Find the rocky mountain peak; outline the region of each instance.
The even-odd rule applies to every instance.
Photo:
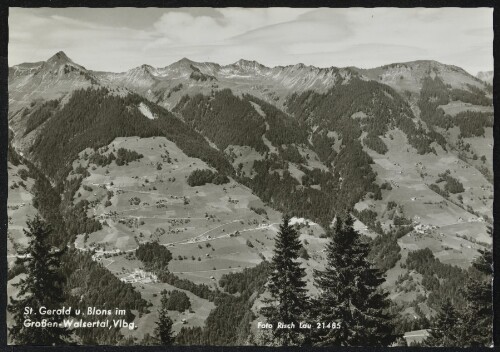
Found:
[[[46,61],[49,64],[59,64],[74,63],[63,51],[59,51],[51,57]]]
[[[185,57],[178,61],[173,63],[166,67],[171,68],[190,68],[190,66],[194,65],[197,63]]]

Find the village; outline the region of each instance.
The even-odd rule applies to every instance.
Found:
[[[159,282],[157,277],[158,276],[154,274],[140,269],[135,268],[133,272],[124,277],[120,277],[120,281],[127,283],[141,283],[145,284],[150,283],[155,283]]]

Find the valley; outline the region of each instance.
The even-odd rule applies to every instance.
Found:
[[[246,187],[232,180],[222,185],[209,184],[191,187],[187,182],[187,177],[196,169],[212,169],[201,160],[189,157],[173,143],[164,137],[140,138],[132,137],[120,138],[94,152],[90,149],[83,150],[74,162],[69,178],[74,177],[76,171],[88,173],[75,193],[74,204],[83,199],[88,200],[91,204],[87,212],[88,217],[97,219],[104,225],[101,230],[88,234],[78,235],[74,244],[77,250],[92,253],[93,260],[100,263],[118,278],[133,285],[147,301],[157,304],[162,290],[173,290],[174,286],[160,282],[155,275],[146,271],[142,262],[135,257],[136,250],[141,243],[157,242],[171,252],[173,258],[169,264],[169,271],[181,279],[186,279],[196,284],[204,284],[215,290],[219,288],[218,283],[223,275],[254,267],[264,259],[270,260],[275,237],[282,215],[265,204]],[[173,314],[174,329],[177,333],[181,328],[202,326],[209,313],[214,307],[212,303],[186,291],[192,303],[191,313]],[[324,230],[319,226],[311,223],[301,237],[309,243],[306,247],[312,257],[306,264],[311,267],[308,280],[312,283],[312,267],[316,267],[322,260],[321,249],[325,241],[318,236]],[[91,162],[93,153],[102,155],[120,148],[136,152],[144,156],[126,165],[117,166],[114,162],[103,167]],[[137,331],[130,332],[127,328],[122,329],[123,336],[133,336],[141,340],[146,332],[150,332],[157,315],[154,311],[136,319]],[[143,275],[136,275],[137,270],[143,270]]]
[[[306,269],[307,290],[312,297],[319,291],[313,284],[313,270],[325,267],[326,230],[343,211],[354,216],[354,227],[372,247],[372,263],[386,274],[382,287],[388,291],[394,309],[414,330],[427,328],[411,321],[432,318],[443,299],[459,294],[457,290],[474,260],[492,246],[493,190],[493,107],[490,86],[459,68],[432,61],[418,61],[384,66],[368,70],[353,68],[318,68],[301,64],[270,68],[244,59],[226,66],[183,59],[162,69],[144,65],[122,73],[90,71],[60,53],[43,63],[15,65],[9,72],[9,125],[11,153],[20,160],[9,160],[8,235],[9,295],[17,295],[12,285],[25,273],[13,262],[27,241],[22,231],[28,219],[39,213],[57,219],[55,245],[69,248],[74,257],[96,272],[111,274],[108,284],[137,293],[129,305],[137,330],[120,329],[122,337],[138,343],[154,332],[162,290],[179,290],[188,296],[191,307],[181,312],[169,309],[175,333],[189,340],[205,329],[209,343],[247,344],[249,336],[217,336],[225,298],[239,311],[234,321],[253,333],[265,295],[265,265],[272,259],[275,240],[284,214],[290,214],[303,246],[300,262]],[[154,263],[139,259],[138,251],[152,243],[169,265],[159,270]],[[440,262],[426,272],[411,261],[415,253],[435,258]],[[71,277],[71,293],[83,290],[84,276]],[[241,290],[229,293],[225,282],[235,279],[243,282]],[[439,288],[429,286],[427,275],[440,277]],[[456,280],[437,271],[458,272]],[[39,194],[50,186],[52,197]],[[67,268],[79,264],[68,259]]]

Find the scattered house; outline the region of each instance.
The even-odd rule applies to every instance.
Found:
[[[416,197],[411,197],[411,201],[415,201],[416,199]]]
[[[157,275],[153,274],[154,273],[147,272],[141,269],[140,269],[135,268],[133,273],[132,273],[125,277],[119,279],[123,282],[128,283],[153,283],[158,282],[158,280]]]
[[[415,330],[417,331],[412,331],[404,333],[403,337],[406,341],[408,345],[409,345],[414,342],[419,343],[426,339],[430,334],[428,330]]]
[[[415,232],[419,233],[420,234],[425,234],[429,233],[431,229],[435,228],[434,226],[422,224],[419,224],[414,227]]]

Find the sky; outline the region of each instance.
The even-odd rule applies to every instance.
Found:
[[[25,62],[45,61],[61,49],[75,62],[93,70],[121,72],[143,64],[164,67],[185,57],[198,62],[210,61],[223,65],[233,63],[240,59],[255,60],[267,66],[286,65],[300,63],[322,67],[337,67],[356,66],[362,68],[371,68],[391,63],[418,60],[433,60],[458,66],[475,75],[479,71],[493,70],[493,8],[438,8],[434,9],[416,8],[410,9],[388,8],[319,8],[311,9],[289,8],[182,8],[175,9],[153,8],[140,9],[128,8],[95,9],[87,8],[9,8],[9,66]]]

